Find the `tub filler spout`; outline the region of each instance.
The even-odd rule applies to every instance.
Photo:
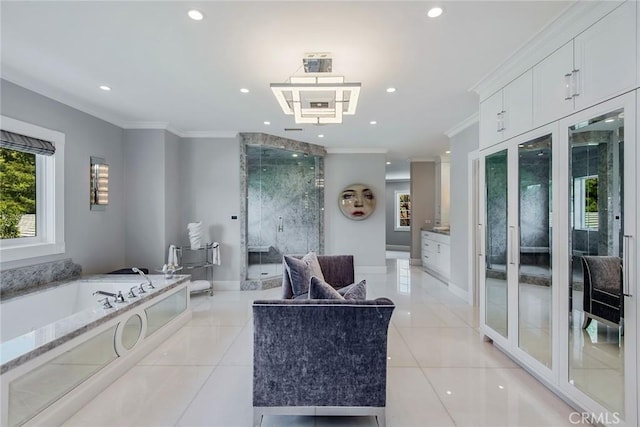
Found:
[[[132,267],[132,271],[141,275],[148,283],[149,288],[154,289],[155,287],[152,283],[150,279],[145,275],[146,274],[136,267]],[[142,287],[143,286],[139,287],[142,288]]]

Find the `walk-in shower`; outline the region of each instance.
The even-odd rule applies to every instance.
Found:
[[[324,184],[323,159],[325,152],[323,147],[264,134],[242,134],[241,167],[241,180],[243,199],[241,203],[242,220],[241,227],[242,275],[241,279],[242,289],[263,289],[280,285],[282,274],[282,256],[286,254],[304,254],[312,250],[323,253]]]

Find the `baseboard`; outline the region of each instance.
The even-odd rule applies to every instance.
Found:
[[[386,246],[386,250],[391,251],[398,251],[409,252],[410,250],[410,246],[408,245],[391,245],[387,244]]]
[[[355,274],[386,274],[387,272],[387,267],[385,266],[355,266],[354,271],[355,269]]]
[[[448,288],[451,293],[467,302],[468,304],[472,305],[473,303],[471,300],[471,293],[459,287],[453,282],[449,281],[448,286],[449,284]]]
[[[241,289],[240,286],[240,281],[213,281],[213,288],[214,292],[217,291],[238,291]]]

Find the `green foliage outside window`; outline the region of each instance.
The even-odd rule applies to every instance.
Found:
[[[599,178],[595,177],[585,179],[585,212],[598,212],[598,179]]]
[[[36,214],[36,155],[15,150],[0,148],[0,238],[4,239],[21,237],[20,230],[18,226],[23,214]]]

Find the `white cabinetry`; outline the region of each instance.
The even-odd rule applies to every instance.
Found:
[[[532,127],[532,71],[530,69],[496,93],[483,101],[480,105],[480,133],[482,137],[480,143],[481,148],[487,147],[525,132]]]
[[[422,231],[422,264],[424,268],[436,273],[446,279],[450,278],[450,239],[448,235],[426,231]]]
[[[636,36],[636,5],[634,1],[627,1],[539,63],[533,67],[533,123],[534,127],[546,124],[594,104],[635,88],[637,75],[636,64],[637,41]]]

